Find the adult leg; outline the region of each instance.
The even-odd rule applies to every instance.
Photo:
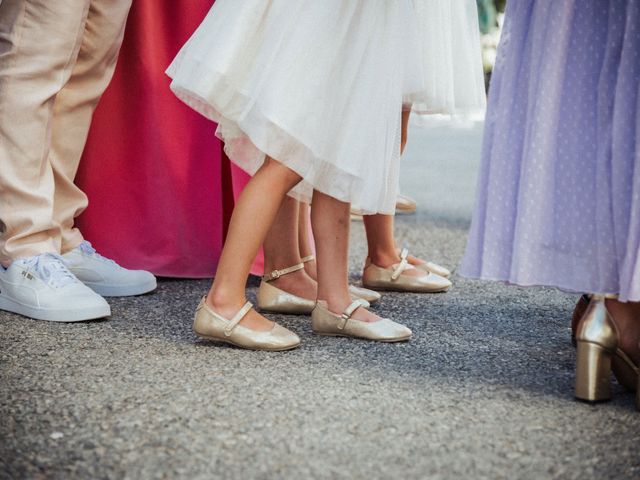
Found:
[[[87,207],[87,196],[73,183],[88,134],[92,116],[98,101],[112,78],[123,37],[125,25],[132,0],[91,0],[78,56],[69,79],[57,96],[53,111],[51,148],[49,158],[53,171],[55,191],[53,217],[54,223],[60,227],[62,253],[71,250],[80,244],[83,239],[78,229],[74,228],[74,219]]]
[[[32,256],[47,252],[59,253],[61,240],[59,227],[53,221],[55,181],[49,157],[51,143],[53,114],[59,92],[69,80],[79,52],[89,8],[89,1],[83,2],[67,0],[11,0],[0,2],[0,192],[0,262],[7,267],[14,259]]]
[[[54,218],[55,198],[55,175],[50,156],[55,119],[55,111],[60,93],[68,83],[76,64],[90,8],[90,0],[63,0],[52,2],[41,0],[11,0],[0,3],[0,192],[0,224],[3,232],[0,239],[0,262],[9,268],[0,270],[0,308],[37,319],[68,322],[104,317],[110,315],[110,308],[106,301],[77,279],[56,253],[61,252],[61,231]]]
[[[575,395],[578,399],[589,401],[603,401],[611,398],[609,383],[612,370],[620,383],[630,390],[636,390],[637,409],[640,409],[640,377],[638,373],[640,366],[640,302],[620,302],[619,300],[595,294],[590,297],[589,303],[578,324],[576,335],[576,372]]]
[[[619,346],[621,350],[628,354],[637,366],[640,366],[640,302],[622,302],[612,299],[607,299],[606,304],[607,308],[611,314],[619,334]]]
[[[286,193],[300,181],[301,177],[294,172],[268,156],[263,165],[246,185],[236,204],[232,215],[226,240],[221,255],[215,278],[207,299],[207,305],[225,318],[232,318],[245,303],[245,285],[253,261],[277,215]],[[252,309],[240,323],[248,328],[265,331],[271,329],[274,324]]]

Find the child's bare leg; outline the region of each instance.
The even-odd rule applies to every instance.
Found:
[[[299,208],[298,231],[299,246],[301,259],[313,255],[312,240],[309,227],[310,215],[310,206],[305,203],[301,203]],[[317,269],[316,260],[314,259],[305,262],[305,270],[311,278],[317,280]]]
[[[377,215],[365,215],[363,218],[366,232],[368,247],[368,258],[376,265],[382,267],[388,267],[401,261],[394,234],[394,217],[390,215],[375,214]],[[401,154],[403,153],[407,141],[408,123],[410,115],[410,110],[403,109],[402,113],[401,132]],[[424,275],[424,272],[417,270],[407,270],[404,274],[412,276],[419,276]],[[423,261],[411,255],[408,259],[411,264],[425,263]]]
[[[286,196],[282,203],[270,230],[263,244],[265,259],[265,274],[277,270],[281,270],[301,263],[299,240],[299,210],[304,204],[290,197]],[[275,286],[291,294],[315,301],[317,293],[317,282],[306,274],[305,268],[285,275],[269,282]]]
[[[245,187],[235,206],[213,284],[207,296],[207,303],[214,311],[227,318],[232,318],[246,301],[245,288],[251,265],[271,226],[286,193],[300,181],[300,176],[275,160],[268,157],[263,165]],[[241,324],[255,330],[270,330],[274,324],[253,310],[242,319]]]
[[[318,278],[318,300],[326,301],[330,311],[340,314],[353,302],[348,290],[348,250],[350,215],[350,205],[335,199],[318,191],[314,191],[311,215],[314,237],[316,245]],[[353,315],[354,319],[366,321],[378,321],[380,317],[360,307]]]

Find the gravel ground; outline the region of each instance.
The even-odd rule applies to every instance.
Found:
[[[569,317],[576,297],[553,290],[470,281],[454,276],[455,287],[448,293],[429,295],[387,293],[375,310],[410,326],[415,337],[405,344],[384,344],[312,335],[308,317],[274,316],[275,320],[296,331],[302,337],[302,348],[284,353],[251,352],[199,341],[191,331],[192,312],[210,281],[163,279],[155,293],[137,298],[111,300],[113,315],[109,320],[74,324],[43,323],[0,311],[0,478],[118,479],[177,478],[564,478],[640,478],[640,414],[634,411],[632,395],[615,384],[613,402],[594,406],[572,400],[574,353],[569,340]],[[463,254],[481,129],[475,127],[450,130],[452,158],[441,178],[454,178],[462,162],[470,162],[458,186],[464,190],[466,200],[453,205],[437,196],[435,158],[427,161],[428,182],[404,176],[403,187],[420,200],[420,214],[397,219],[399,243],[411,245],[414,252],[454,268]],[[423,162],[420,146],[448,135],[440,128],[414,140],[405,171],[412,172]],[[353,221],[351,267],[355,281],[365,255],[362,224]],[[256,294],[256,280],[250,281],[250,296]]]

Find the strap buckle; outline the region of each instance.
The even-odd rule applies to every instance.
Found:
[[[338,325],[338,330],[343,330],[345,327],[349,319],[350,319],[357,308],[364,306],[364,303],[359,299],[352,302],[345,310],[340,316],[340,321]]]
[[[270,279],[273,280],[280,278],[281,274],[280,270],[273,270],[269,275]]]
[[[304,263],[300,263],[280,270],[274,270],[270,273],[263,275],[262,279],[266,282],[272,281],[277,279],[284,275],[300,270],[304,268]]]

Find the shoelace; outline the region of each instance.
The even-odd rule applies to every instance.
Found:
[[[54,288],[60,288],[77,281],[76,277],[69,271],[60,255],[50,253],[46,253],[25,259],[19,260],[25,268],[27,272],[35,275],[48,285]]]
[[[99,254],[89,241],[84,240],[78,247],[82,253],[91,256],[96,259],[105,263],[111,264],[117,267],[120,267],[116,262]]]

